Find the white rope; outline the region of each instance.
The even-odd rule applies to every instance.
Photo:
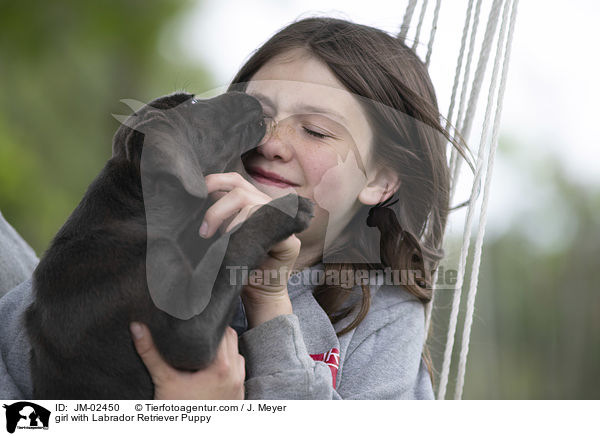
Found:
[[[414,11],[416,6],[417,0],[410,0],[406,8],[398,38],[403,41],[405,40],[412,18]]]
[[[472,13],[473,0],[469,0],[461,40],[461,45],[457,62],[449,109],[448,108],[447,117],[446,130],[449,131],[454,121],[454,110],[456,99],[456,95],[459,83],[466,43],[466,39],[470,26],[470,21]],[[451,184],[450,199],[453,199],[454,193],[455,180],[453,174],[458,154],[456,147],[451,147],[451,154],[449,168],[451,175]],[[468,71],[470,68],[470,62],[467,61],[465,76],[468,76]],[[477,22],[474,22],[472,34],[476,32],[477,26]],[[457,125],[454,129],[453,137],[456,137],[456,133],[459,131]]]
[[[488,26],[485,33],[480,56],[474,78],[470,96],[464,120],[464,124],[461,127],[461,131],[465,137],[469,137],[473,122],[478,100],[484,77],[497,25],[499,13],[502,5],[501,1],[494,0],[490,14],[494,17],[491,23],[488,20]]]
[[[481,173],[483,165],[483,151],[485,147],[480,144],[478,155],[475,178],[468,206],[467,217],[463,233],[462,248],[459,261],[458,270],[457,285],[454,294],[449,325],[438,394],[438,399],[444,399],[446,391],[456,328],[467,255],[469,250],[470,237],[472,224],[475,198],[481,178]],[[482,45],[481,54],[476,72],[466,120],[470,125],[464,124],[467,129],[465,138],[468,138],[474,112],[469,110],[476,105],[476,99],[480,90],[493,38],[497,25],[500,9],[504,0],[494,0],[489,17],[485,36]]]
[[[463,27],[463,31],[461,39],[461,45],[455,71],[454,83],[453,84],[449,108],[447,114],[446,130],[450,129],[454,122],[454,109],[456,102],[456,97],[463,63],[463,59],[466,45],[466,39],[469,32],[472,13],[473,0],[469,0],[466,13],[465,22]],[[453,170],[458,153],[455,147],[452,147],[449,169]],[[477,23],[474,23],[472,34],[476,33]],[[456,125],[454,129],[454,133],[458,132],[458,125]],[[465,67],[466,70],[470,68],[470,62]]]
[[[428,0],[423,0],[420,13],[416,31],[412,47],[413,51],[416,51],[417,46],[419,42],[420,33],[422,28],[422,26],[428,3]]]
[[[469,0],[461,41],[461,45],[456,67],[454,81],[449,109],[446,118],[447,122],[445,127],[447,131],[451,127],[457,89],[460,78],[460,72],[462,67],[463,59],[466,43],[466,38],[469,27],[473,0]],[[435,285],[437,281],[437,268],[433,278],[433,288],[432,297],[425,308],[425,327],[426,337],[427,339],[431,320],[432,311],[436,292]],[[435,23],[437,23],[437,15],[439,11],[439,7],[440,1],[437,2],[434,20],[434,25],[432,29],[432,33],[428,49],[428,57],[432,48],[434,35]],[[455,150],[452,146],[452,156],[454,156]]]
[[[464,115],[467,99],[467,86],[469,82],[470,74],[470,68],[473,57],[474,56],[476,39],[481,10],[482,0],[478,0],[476,4],[474,15],[473,28],[470,36],[469,47],[467,58],[467,64],[468,68],[465,69],[465,75],[462,88],[459,109],[457,119],[459,129],[462,129],[464,121]]]
[[[467,210],[467,215],[463,231],[462,244],[457,274],[457,283],[454,292],[440,381],[438,389],[438,399],[445,399],[462,291],[469,248],[476,201],[478,197],[483,173],[486,173],[478,230],[476,237],[474,258],[471,272],[466,312],[455,393],[455,399],[460,399],[462,395],[474,310],[485,227],[487,219],[487,209],[494,157],[497,146],[499,127],[515,19],[518,0],[493,0],[468,100],[467,93],[481,7],[482,0],[477,0],[471,26],[471,19],[474,0],[469,0],[456,69],[446,128],[449,131],[453,121],[456,99],[466,45],[467,36],[471,30],[468,53],[465,65],[454,137],[459,131],[464,140],[468,142],[472,127],[479,97],[499,19],[500,9],[504,8],[501,28],[498,37],[496,54],[476,164],[475,175]],[[454,197],[462,161],[458,156],[456,148],[452,147],[449,165],[452,176],[450,199]],[[398,37],[404,41],[408,32],[416,6],[416,0],[409,0]],[[436,1],[425,64],[429,66],[441,5],[441,0]],[[429,0],[423,0],[412,48],[416,51]],[[434,292],[431,300],[425,309],[425,330],[427,339],[432,317]],[[490,127],[494,101],[497,101],[492,130],[492,139],[488,149],[486,145]],[[495,99],[499,71],[505,39],[506,47],[498,93]],[[512,13],[508,35],[506,25],[512,3]],[[432,284],[435,290],[438,275],[436,270]],[[487,169],[484,164],[487,150]]]
[[[455,399],[461,399],[463,390],[466,365],[469,348],[469,343],[474,311],[474,306],[477,289],[483,242],[487,218],[487,210],[495,155],[498,143],[498,136],[509,62],[517,8],[518,0],[513,0],[512,11],[510,19],[510,27],[507,38],[506,24],[510,7],[510,2],[506,3],[503,14],[502,24],[498,41],[496,60],[493,72],[491,89],[495,89],[504,40],[506,40],[506,46],[499,90],[497,99],[492,136],[488,159],[486,176],[480,213],[479,224],[475,247],[469,291],[467,301],[467,310],[465,318],[457,379],[457,386],[455,392]],[[492,105],[488,103],[490,110]],[[482,134],[482,144],[484,139]]]
[[[429,41],[427,50],[426,59],[425,63],[426,67],[429,67],[433,46],[434,41],[437,28],[437,24],[439,16],[439,12],[441,7],[441,0],[436,0],[436,7],[435,5],[434,15],[432,23],[432,27],[430,33]]]
[[[463,134],[462,128],[465,123],[463,118],[467,97],[467,90],[470,77],[471,64],[475,50],[475,42],[480,16],[482,0],[478,0],[476,6],[474,16],[467,57],[461,91],[458,114],[456,119],[457,129],[465,140],[468,141],[468,134]],[[463,160],[458,160],[458,155],[457,150],[453,149],[453,156],[451,156],[450,170],[451,174],[451,185],[450,198],[453,199],[456,189],[461,166]]]

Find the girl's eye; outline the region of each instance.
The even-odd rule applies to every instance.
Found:
[[[321,139],[327,138],[330,136],[317,132],[316,132],[305,127],[303,127],[304,130],[307,134]]]

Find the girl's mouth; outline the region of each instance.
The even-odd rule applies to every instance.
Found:
[[[258,168],[248,168],[247,173],[255,180],[260,183],[279,187],[284,188],[300,186],[274,173],[269,172]]]

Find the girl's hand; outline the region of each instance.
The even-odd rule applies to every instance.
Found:
[[[244,287],[242,295],[250,329],[279,315],[292,313],[292,308],[287,291],[287,281],[299,254],[301,243],[297,236],[293,235],[272,247],[267,258],[259,269],[262,273],[250,278],[250,284]],[[200,229],[200,235],[206,238],[213,236],[217,230],[228,231],[244,221],[263,205],[273,201],[271,197],[258,189],[238,173],[231,173],[213,174],[206,176],[205,181],[208,193],[217,200],[205,213],[204,221]],[[296,193],[291,187],[289,192]]]
[[[142,359],[152,378],[155,388],[155,400],[183,400],[231,399],[244,400],[245,359],[238,353],[238,344],[237,333],[232,328],[228,327],[220,344],[214,361],[206,369],[195,372],[178,371],[167,364],[156,349],[148,329],[144,324],[132,323],[130,327],[136,350]]]

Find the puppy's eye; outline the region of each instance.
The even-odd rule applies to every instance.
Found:
[[[259,121],[260,128],[265,127],[265,135],[261,141],[259,145],[261,145],[268,141],[275,129],[276,125],[276,121],[272,118],[266,115]]]
[[[275,123],[275,121],[271,116],[262,114],[264,115],[263,116],[260,121],[261,126],[262,125],[271,126]]]

